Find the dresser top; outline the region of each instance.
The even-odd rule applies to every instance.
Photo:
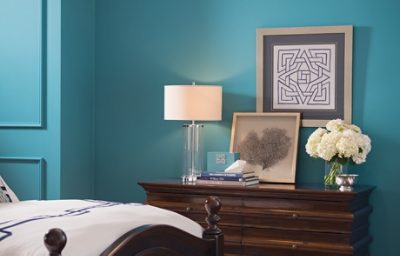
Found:
[[[160,180],[158,181],[144,181],[138,183],[147,191],[172,192],[203,193],[213,193],[237,195],[258,195],[273,194],[277,195],[282,193],[296,195],[314,195],[338,197],[351,197],[362,194],[369,194],[374,188],[373,186],[361,185],[355,185],[352,191],[341,191],[338,189],[326,189],[323,184],[313,183],[287,184],[283,184],[261,183],[257,185],[247,186],[217,185],[182,184],[180,180]]]

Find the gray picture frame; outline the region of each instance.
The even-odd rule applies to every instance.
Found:
[[[339,118],[351,123],[352,115],[352,60],[353,26],[321,26],[319,27],[266,28],[257,29],[257,53],[256,57],[257,71],[257,89],[256,106],[257,112],[300,112],[302,120],[300,124],[304,127],[324,127],[329,120]],[[310,64],[310,60],[314,62]]]

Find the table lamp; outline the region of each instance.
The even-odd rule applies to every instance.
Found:
[[[203,153],[202,132],[203,124],[194,123],[197,121],[216,121],[221,120],[222,114],[222,87],[215,85],[195,85],[193,82],[193,85],[166,85],[164,88],[164,120],[180,120],[191,121],[191,123],[183,125],[184,131],[184,145],[182,183],[194,183],[197,179],[203,169]]]

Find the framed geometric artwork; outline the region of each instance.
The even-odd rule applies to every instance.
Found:
[[[300,113],[234,113],[232,124],[230,148],[230,152],[238,152],[240,155],[240,159],[246,161],[245,169],[254,171],[259,178],[261,182],[282,183],[295,183],[295,182],[298,142],[300,122]]]
[[[269,28],[257,28],[257,112],[301,112],[302,127],[313,127],[324,126],[330,120],[339,118],[351,123],[352,101],[352,42],[353,26],[329,26],[325,27]]]

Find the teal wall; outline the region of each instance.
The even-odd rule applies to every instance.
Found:
[[[0,171],[16,192],[23,199],[37,199],[42,191],[41,197],[51,199],[60,197],[60,85],[60,16],[60,2],[56,0],[48,2],[39,0],[23,1],[16,1],[0,0],[0,7],[0,103]],[[23,186],[17,182],[21,176],[25,177]]]
[[[223,121],[206,124],[206,151],[228,150],[232,111],[255,111],[255,69],[255,28],[274,27],[336,25],[354,25],[353,76],[353,122],[361,127],[372,138],[373,148],[366,163],[352,169],[361,175],[360,183],[378,186],[370,199],[375,211],[371,217],[371,232],[373,236],[372,255],[398,256],[397,241],[397,232],[400,228],[400,206],[396,203],[400,197],[400,188],[397,183],[400,179],[397,162],[400,145],[400,134],[395,131],[400,125],[400,116],[395,112],[400,107],[398,99],[400,92],[398,69],[400,30],[399,1],[347,0],[326,1],[310,0],[298,1],[282,0],[278,1],[270,0],[203,0],[199,1],[177,0],[114,0],[97,0],[95,28],[96,47],[95,138],[96,197],[103,199],[130,201],[140,201],[144,199],[144,193],[135,183],[141,180],[160,179],[179,176],[181,135],[179,122],[163,121],[163,84],[187,84],[194,80],[198,83],[219,84],[224,86]],[[323,173],[323,164],[321,160],[312,160],[303,150],[307,138],[314,129],[302,127],[301,132],[297,170],[297,182],[321,182]]]
[[[0,0],[0,173],[21,199],[48,199],[94,197],[94,129],[93,125],[94,111],[94,0],[79,1],[43,0]]]
[[[62,13],[61,18],[61,66],[62,70],[61,77],[61,189],[61,194],[62,198],[94,198],[94,98],[94,0],[63,0],[61,3],[61,9]]]
[[[372,138],[373,148],[366,164],[353,167],[353,171],[361,175],[360,183],[377,186],[371,198],[374,211],[371,217],[372,255],[398,255],[396,231],[400,229],[400,222],[396,221],[400,211],[397,201],[400,196],[396,158],[400,148],[400,135],[395,130],[400,124],[400,117],[395,111],[400,107],[397,98],[400,88],[396,73],[398,68],[400,31],[399,1],[347,0],[332,1],[256,0],[243,1],[239,0],[95,0],[0,0],[0,174],[6,176],[12,187],[21,187],[20,177],[24,177],[22,193],[23,199],[46,198],[96,197],[102,199],[125,201],[143,201],[144,193],[136,183],[141,180],[176,178],[180,175],[182,135],[179,122],[163,121],[163,85],[192,83],[221,84],[224,88],[223,121],[206,123],[206,151],[228,151],[232,112],[255,111],[255,28],[274,27],[336,25],[354,25],[353,102],[353,120]],[[320,182],[322,178],[323,161],[311,159],[304,151],[305,143],[313,128],[301,128],[296,182]]]

